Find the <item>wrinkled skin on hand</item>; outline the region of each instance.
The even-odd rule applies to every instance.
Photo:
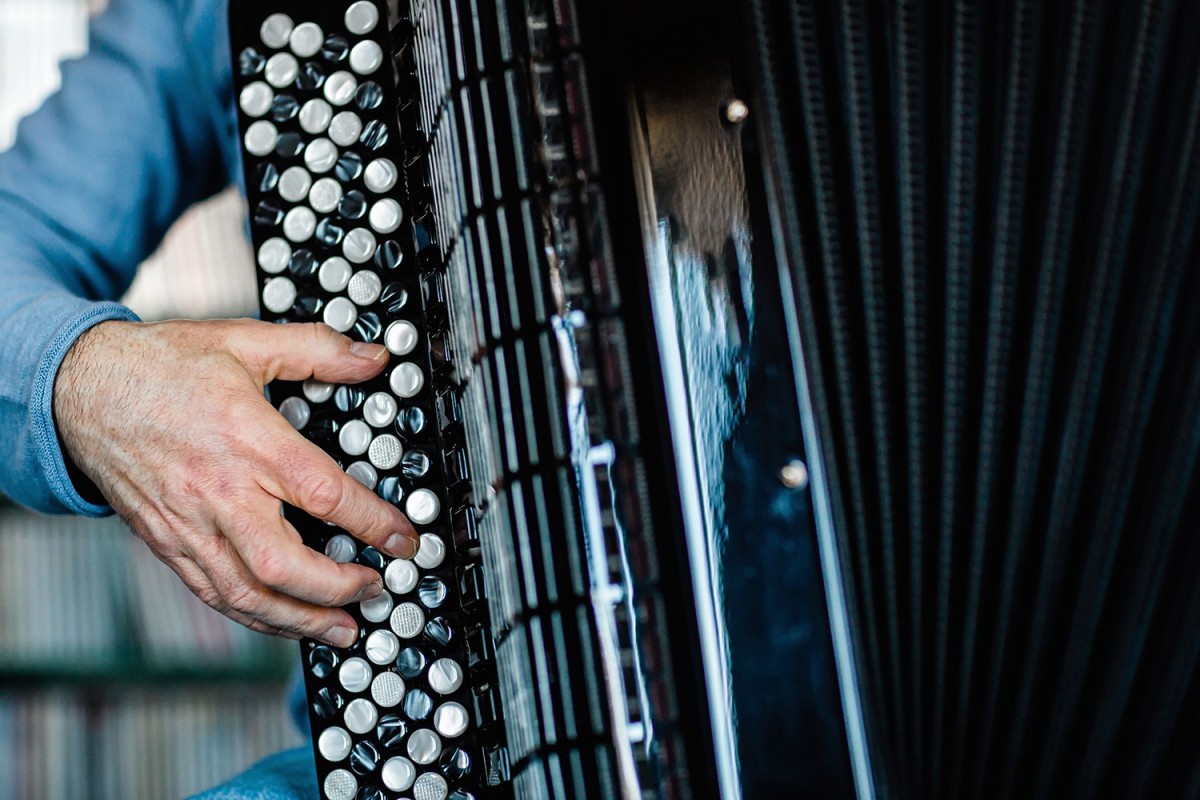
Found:
[[[378,345],[356,344],[323,325],[282,325],[242,320],[154,323],[104,322],[82,335],[61,365],[54,388],[54,415],[66,453],[143,540],[205,603],[252,629],[292,637],[307,636],[345,647],[356,639],[355,621],[338,606],[377,596],[383,589],[376,572],[358,564],[339,564],[303,545],[297,530],[280,515],[281,502],[293,504],[395,557],[411,558],[416,549],[416,533],[402,513],[343,472],[330,457],[295,431],[263,396],[263,387],[275,379],[357,383],[378,375],[387,364],[387,351]]]

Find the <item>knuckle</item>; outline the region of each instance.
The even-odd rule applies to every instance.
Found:
[[[338,477],[333,476],[325,472],[313,472],[303,478],[300,487],[299,497],[303,506],[308,512],[321,519],[325,519],[334,515],[342,504],[345,493],[344,482]]]
[[[286,555],[277,550],[264,548],[259,550],[251,560],[250,568],[253,574],[265,585],[272,588],[278,589],[287,583],[291,573]]]
[[[225,596],[225,601],[231,609],[251,617],[257,618],[262,616],[262,610],[265,597],[263,592],[259,587],[244,583],[232,588]]]

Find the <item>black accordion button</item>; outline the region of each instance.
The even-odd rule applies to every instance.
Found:
[[[372,81],[368,81],[359,86],[355,95],[355,103],[360,110],[365,111],[373,110],[379,107],[382,103],[384,95],[382,88],[376,83]]]
[[[321,88],[325,82],[327,76],[324,69],[318,64],[314,62],[307,62],[299,72],[296,80],[296,84],[299,89],[306,91],[313,91]]]
[[[318,260],[312,252],[306,249],[298,249],[293,252],[288,264],[288,270],[296,279],[305,279],[310,278],[317,273],[319,266]]]
[[[400,266],[403,260],[403,254],[401,245],[397,242],[393,240],[385,240],[377,249],[374,258],[375,264],[382,269],[389,270],[395,270]],[[404,301],[407,301],[407,291],[404,294]]]
[[[396,660],[396,666],[402,677],[411,680],[421,675],[426,665],[426,658],[420,650],[414,647],[407,647],[400,652]]]
[[[266,61],[265,57],[252,47],[248,47],[241,51],[238,61],[239,67],[239,73],[244,77],[251,77],[259,74],[263,71]]]
[[[298,101],[293,96],[280,94],[276,96],[272,102],[270,114],[273,121],[280,123],[284,123],[293,119],[298,115],[300,106]]]
[[[317,691],[313,698],[312,705],[312,711],[320,720],[329,721],[340,718],[345,702],[341,696],[328,687],[323,687]]]
[[[264,162],[255,168],[255,182],[258,187],[260,192],[264,194],[274,191],[278,184],[280,176],[278,168],[273,164],[268,162]]]
[[[277,227],[282,223],[284,216],[284,212],[277,205],[264,201],[255,206],[254,219],[255,224],[264,227]]]
[[[447,779],[454,782],[461,781],[469,775],[472,767],[472,761],[468,753],[462,748],[456,747],[444,750],[439,760],[439,769]]]
[[[325,41],[321,51],[322,57],[331,62],[338,63],[342,61],[348,56],[350,49],[350,45],[347,39],[340,35],[335,34],[328,37]]]
[[[333,648],[325,645],[317,645],[309,654],[309,662],[310,672],[316,677],[323,680],[332,677],[340,661],[339,656]]]
[[[375,736],[380,746],[387,750],[393,750],[401,747],[408,732],[407,723],[400,717],[396,715],[386,715],[380,719],[375,730]]]

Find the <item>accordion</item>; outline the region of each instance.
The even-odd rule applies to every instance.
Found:
[[[392,560],[334,527],[286,509],[310,547],[378,569],[388,591],[351,609],[362,635],[352,648],[300,643],[321,797],[331,800],[525,798],[1194,796],[1200,792],[1196,703],[1200,665],[1200,277],[1194,236],[1200,205],[1200,10],[1179,2],[865,2],[669,0],[230,0],[237,115],[264,319],[320,322],[392,352],[386,373],[360,386],[272,383],[271,402],[350,475],[405,511],[422,536],[413,561]]]

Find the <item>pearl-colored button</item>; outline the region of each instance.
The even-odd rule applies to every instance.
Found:
[[[378,202],[370,209],[369,220],[372,228],[382,234],[389,234],[393,232],[400,226],[403,216],[399,203],[389,198]]]
[[[377,301],[382,289],[382,281],[377,274],[369,270],[363,270],[354,274],[348,285],[347,294],[352,301],[361,306],[367,306]]]
[[[305,397],[312,403],[320,403],[327,402],[333,395],[335,388],[333,384],[323,382],[311,378],[304,381],[302,388]]]
[[[404,791],[412,786],[416,777],[416,769],[408,759],[403,757],[393,757],[384,763],[381,772],[381,777],[384,784],[389,790],[396,792]]]
[[[390,626],[397,636],[404,639],[412,639],[419,635],[425,624],[425,615],[423,610],[414,603],[403,603],[393,610],[390,620]]]
[[[329,127],[329,137],[337,144],[343,147],[348,147],[354,144],[362,133],[363,125],[361,118],[355,113],[351,111],[344,111],[337,114],[332,120]]]
[[[292,84],[296,79],[299,73],[299,65],[295,57],[289,53],[283,52],[274,55],[268,60],[264,71],[264,75],[268,83],[277,88],[283,88]]]
[[[280,196],[286,201],[295,203],[304,200],[312,185],[311,175],[303,167],[293,166],[284,171],[280,177],[278,185]]]
[[[274,313],[283,313],[292,307],[297,295],[297,291],[293,282],[285,277],[276,277],[271,279],[265,284],[262,294],[263,307]]]
[[[339,444],[345,453],[352,456],[358,456],[367,452],[372,436],[370,428],[360,420],[352,420],[344,425],[339,433]]]
[[[391,708],[397,705],[404,696],[405,686],[403,679],[394,672],[383,672],[376,676],[371,687],[371,697],[380,706],[384,708]],[[389,631],[377,631],[377,633],[386,634],[394,637]]]
[[[419,366],[411,362],[404,362],[394,367],[388,380],[393,393],[401,398],[408,399],[415,397],[424,387],[424,375]]]
[[[239,105],[244,113],[252,117],[261,117],[270,110],[274,97],[274,91],[265,82],[257,81],[246,86],[239,95]]]
[[[393,607],[393,601],[391,595],[385,591],[376,597],[360,602],[360,611],[365,619],[372,622],[379,623],[385,622],[389,617]]]
[[[324,132],[330,125],[333,113],[330,105],[323,99],[315,98],[306,102],[299,112],[299,120],[301,127],[305,132],[316,135]]]
[[[415,565],[410,561],[398,559],[391,562],[385,570],[385,583],[389,590],[397,594],[406,594],[414,590],[419,580],[419,574]]]
[[[398,438],[390,434],[383,434],[374,438],[369,446],[368,457],[372,464],[381,470],[392,470],[398,465],[403,454],[403,449]]]
[[[286,268],[292,256],[292,247],[285,239],[278,237],[273,237],[264,242],[259,249],[257,256],[257,263],[263,271],[272,274],[278,274]]]
[[[274,124],[265,120],[260,120],[249,126],[245,135],[244,144],[247,151],[252,155],[261,157],[270,154],[274,149],[278,140],[278,131]]]
[[[293,396],[284,400],[279,407],[280,414],[297,430],[303,429],[307,424],[311,416],[311,411],[307,402],[299,397]]]
[[[429,668],[428,679],[431,689],[443,695],[449,695],[461,688],[464,676],[462,668],[455,660],[448,658],[441,658],[433,663]]]
[[[309,195],[309,202],[316,211],[323,214],[332,213],[337,207],[343,196],[343,191],[339,182],[332,178],[326,178],[318,179],[313,185]]]
[[[456,702],[450,702],[442,705],[434,712],[434,727],[443,737],[454,738],[460,736],[465,732],[468,726],[468,717],[466,709],[460,704]]]
[[[366,399],[363,408],[363,415],[366,422],[375,428],[382,428],[391,424],[395,419],[398,412],[398,404],[394,397],[386,392],[375,392]]]
[[[337,762],[346,758],[349,754],[352,743],[349,734],[343,729],[339,727],[331,727],[322,732],[318,739],[318,749],[323,758],[332,762]]]
[[[339,670],[339,681],[345,690],[354,693],[361,692],[368,688],[372,677],[372,671],[370,666],[363,658],[353,657],[344,662]]]
[[[421,535],[418,552],[412,560],[416,565],[424,569],[434,569],[441,565],[445,556],[445,545],[441,538],[434,534],[426,533]],[[429,524],[425,522],[418,522],[410,512],[409,517],[417,524]]]
[[[336,331],[343,333],[349,330],[357,319],[357,310],[353,303],[345,297],[336,297],[329,301],[325,308],[323,316],[324,322]]]
[[[398,180],[398,170],[394,162],[388,159],[375,159],[367,165],[364,175],[364,183],[370,191],[379,194],[385,193],[394,188]]]
[[[348,535],[342,534],[337,534],[330,539],[326,545],[325,550],[326,556],[337,563],[348,563],[353,560],[356,554],[356,546],[353,540]]]
[[[357,79],[349,72],[344,70],[336,72],[329,76],[324,85],[324,97],[334,106],[344,106],[352,100],[357,87]]]
[[[283,230],[286,237],[294,242],[300,243],[309,240],[312,236],[316,227],[316,217],[312,210],[304,206],[299,206],[290,210],[285,217],[283,224]]]
[[[323,44],[325,36],[320,26],[312,22],[305,22],[295,27],[290,37],[290,45],[293,52],[301,58],[309,58],[319,52]]]
[[[370,260],[374,253],[377,244],[374,234],[364,228],[356,228],[348,233],[343,243],[343,253],[348,260],[355,264],[361,264]]]
[[[358,698],[348,703],[344,713],[345,725],[352,733],[363,734],[373,729],[378,719],[378,711],[372,702],[364,698]]]
[[[293,20],[288,15],[281,13],[269,15],[263,23],[260,30],[260,35],[263,42],[267,47],[278,49],[287,45],[294,26]]]
[[[369,75],[374,73],[382,66],[384,58],[382,48],[374,40],[364,40],[355,45],[351,51],[350,58],[350,67],[360,75]]]
[[[360,36],[370,33],[376,26],[379,20],[378,8],[368,0],[360,0],[351,5],[346,11],[344,17],[345,25],[350,32]]]
[[[365,644],[365,651],[369,660],[378,665],[385,665],[395,660],[399,653],[400,648],[399,639],[389,630],[376,630],[369,635]],[[380,622],[386,620],[390,615],[390,595],[384,593],[381,597],[388,597],[388,612],[380,619],[371,619],[371,621]]]
[[[406,320],[399,320],[390,324],[385,334],[385,345],[390,352],[396,355],[406,355],[412,352],[418,342],[418,331],[414,324]]]
[[[441,741],[437,734],[429,729],[423,728],[413,731],[410,735],[407,747],[410,759],[417,764],[425,765],[433,763],[441,751]]]
[[[369,463],[365,461],[355,461],[346,468],[346,474],[365,486],[369,489],[374,490],[378,481],[378,475],[374,467]]]
[[[352,274],[352,266],[342,257],[332,257],[322,264],[319,271],[319,281],[322,288],[327,291],[333,293],[341,292],[348,284]]]
[[[327,775],[323,785],[323,790],[327,800],[353,800],[358,790],[358,781],[352,773],[344,769],[337,769]],[[421,800],[432,800],[432,798],[423,798]]]
[[[336,146],[328,138],[319,138],[312,141],[306,148],[304,154],[305,165],[315,174],[324,174],[333,168],[337,161],[338,153]]]

